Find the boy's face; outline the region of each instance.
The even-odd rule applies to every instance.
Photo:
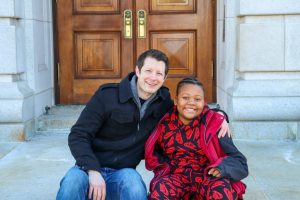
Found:
[[[205,103],[204,98],[204,92],[202,88],[200,86],[192,84],[185,84],[180,88],[178,92],[178,96],[175,99],[175,104],[177,107],[179,119],[185,124],[187,124],[193,120],[196,117],[201,114],[202,111]]]
[[[145,100],[147,99],[154,93],[163,85],[165,78],[165,63],[162,61],[157,61],[156,59],[149,57],[147,57],[144,62],[144,64],[140,71],[137,66],[136,69],[136,74],[138,78],[137,85],[138,93],[139,97]]]

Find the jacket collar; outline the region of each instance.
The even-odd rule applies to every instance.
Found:
[[[130,99],[132,99],[134,98],[133,93],[132,91],[130,82],[132,78],[135,74],[134,72],[130,72],[120,83],[119,88],[119,99],[121,103],[124,103]],[[164,89],[161,88],[158,90],[155,98],[162,98],[164,101],[168,96],[168,90],[167,88],[163,86]]]
[[[123,78],[119,85],[119,99],[121,103],[125,103],[126,102],[130,99],[133,99],[134,97],[131,89],[130,82],[135,73],[133,72],[129,73],[124,79]]]

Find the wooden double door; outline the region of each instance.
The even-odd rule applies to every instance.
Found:
[[[201,80],[205,86],[207,102],[213,101],[215,90],[213,71],[214,47],[214,0],[208,0],[58,0],[56,5],[58,42],[58,94],[59,104],[85,104],[101,84],[112,82],[118,82],[130,72],[134,71],[138,55],[144,51],[151,48],[158,49],[166,53],[170,60],[170,70],[165,85],[170,88],[171,93],[174,98],[176,84],[182,77],[195,76]]]

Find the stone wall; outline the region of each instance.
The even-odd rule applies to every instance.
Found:
[[[35,118],[42,114],[43,110],[46,105],[53,106],[53,50],[52,27],[52,9],[51,7],[52,1],[46,0],[1,0],[0,15],[0,141],[15,141],[23,140],[29,137],[34,133],[35,127]]]
[[[231,0],[220,1],[218,16],[218,34],[217,38],[218,50],[217,62],[218,72],[217,89],[218,101],[230,115],[232,128],[236,138],[257,139],[296,139],[299,137],[300,103],[300,1],[292,0],[281,1],[279,0],[241,0],[239,1]]]

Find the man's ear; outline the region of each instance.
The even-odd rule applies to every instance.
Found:
[[[137,65],[135,68],[135,72],[138,77],[140,73],[140,71],[138,67]]]

